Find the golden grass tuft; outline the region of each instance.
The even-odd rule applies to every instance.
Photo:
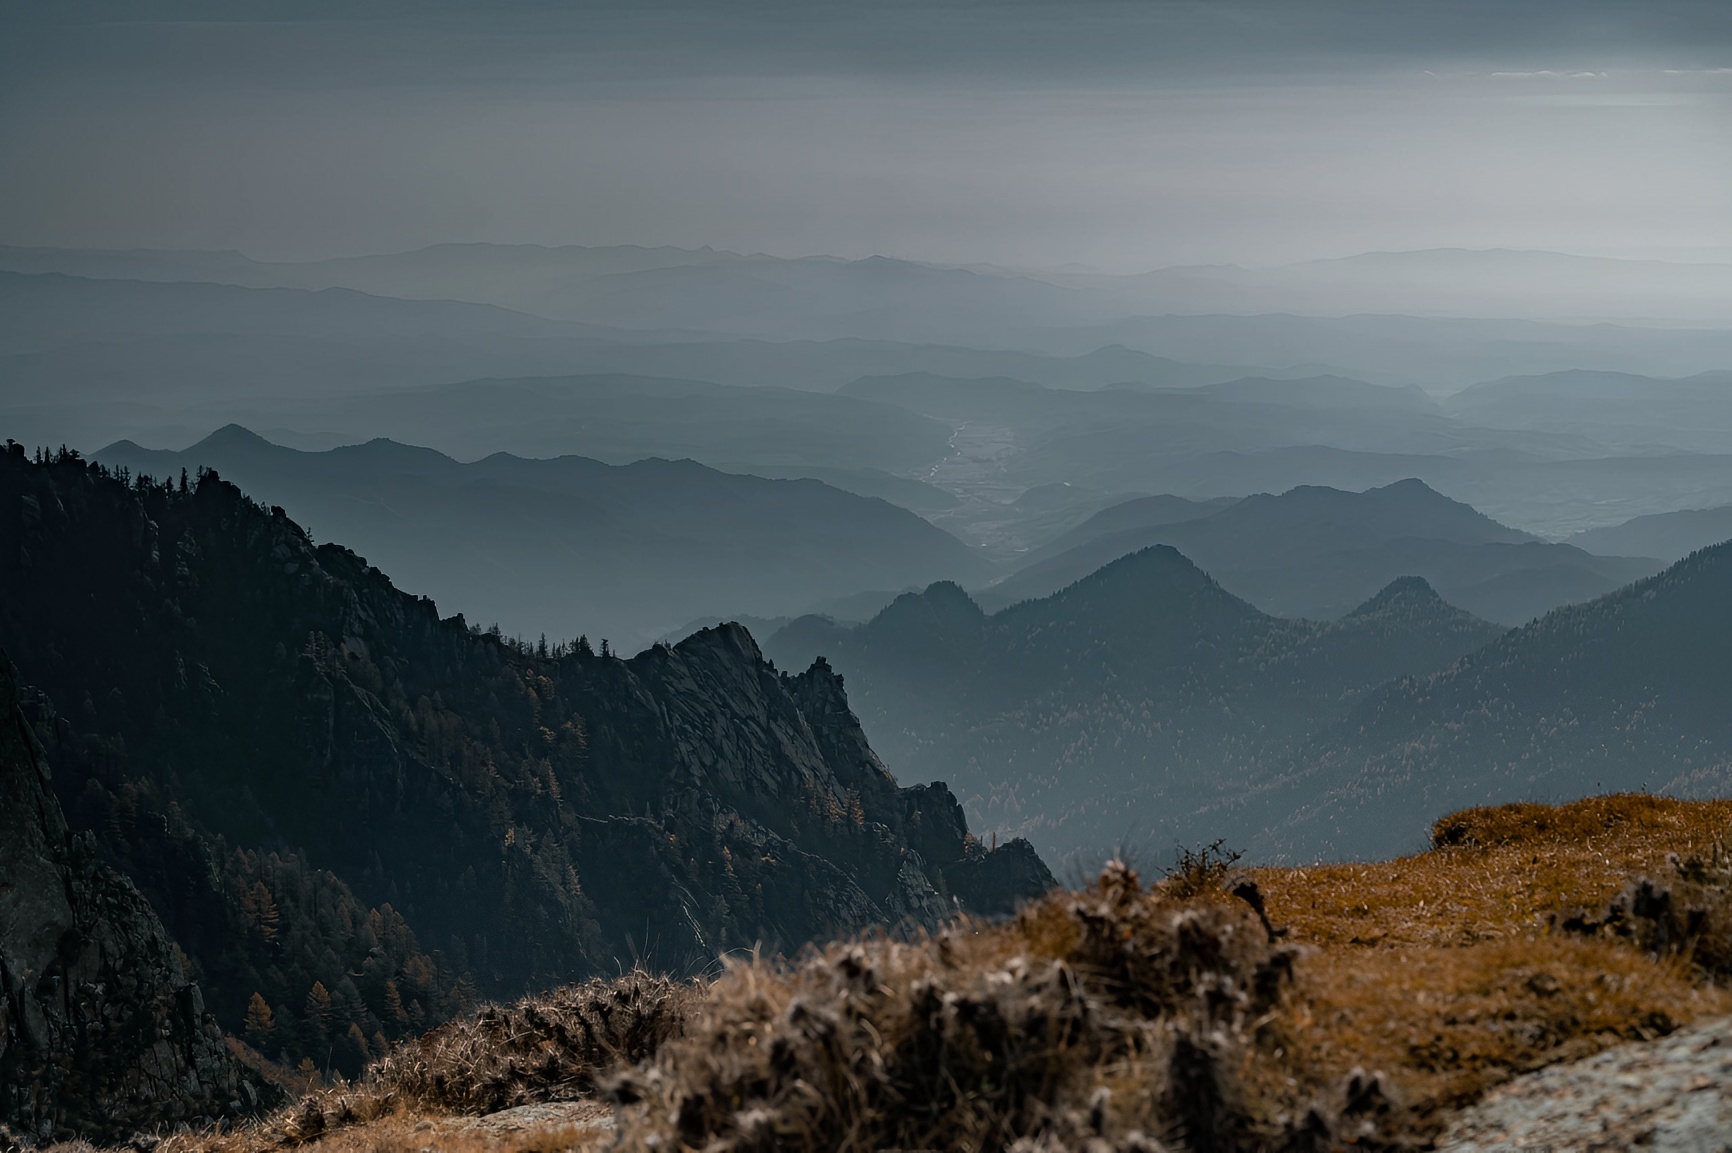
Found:
[[[1732,864],[1724,850],[1732,804],[1624,795],[1556,807],[1527,804],[1468,810],[1437,822],[1433,850],[1388,862],[1235,871],[1217,849],[1147,889],[1121,864],[1081,892],[1049,894],[1003,924],[963,922],[923,939],[838,942],[794,961],[737,963],[705,991],[634,977],[645,994],[635,1042],[594,1044],[545,1025],[547,997],[447,1028],[393,1054],[354,1089],[327,1090],[238,1137],[186,1139],[164,1153],[241,1153],[308,1139],[320,1153],[427,1148],[536,1150],[582,1146],[592,1135],[482,1138],[449,1126],[449,1115],[610,1088],[620,1103],[620,1147],[634,1151],[861,1150],[895,1147],[1034,1153],[1045,1150],[1423,1148],[1436,1138],[1451,1111],[1517,1074],[1732,1011],[1732,997],[1718,982],[1732,976]],[[595,983],[572,996],[586,1018],[610,987]],[[437,1142],[413,1137],[433,1123]],[[322,1129],[298,1128],[316,1113]]]

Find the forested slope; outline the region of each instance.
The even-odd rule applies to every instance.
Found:
[[[640,961],[680,971],[705,965],[726,949],[787,947],[906,918],[929,924],[961,906],[993,911],[1046,885],[1045,869],[1024,843],[988,854],[969,837],[959,807],[943,785],[900,790],[865,742],[836,677],[821,665],[793,678],[776,674],[742,628],[722,627],[626,661],[579,643],[526,652],[404,593],[352,551],[313,544],[281,510],[259,507],[213,474],[168,483],[114,474],[64,453],[35,463],[19,447],[0,459],[0,639],[41,695],[30,709],[72,824],[95,834],[100,851],[136,881],[197,968],[219,1021],[273,1055],[351,1070],[384,1044],[480,995],[499,996]]]

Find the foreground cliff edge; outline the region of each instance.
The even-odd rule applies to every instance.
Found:
[[[1427,1148],[1469,1130],[1499,1149],[1491,1122],[1512,1109],[1509,1094],[1464,1128],[1463,1108],[1527,1073],[1607,1052],[1613,1070],[1630,1068],[1629,1044],[1707,1054],[1732,1005],[1732,867],[1725,854],[1732,804],[1617,795],[1561,806],[1515,805],[1467,811],[1437,822],[1432,851],[1383,863],[1240,871],[1207,853],[1149,886],[1117,864],[1086,890],[1043,896],[1003,923],[961,923],[913,940],[872,937],[838,941],[793,963],[742,962],[709,983],[677,983],[637,973],[482,1012],[400,1046],[357,1083],[317,1091],[250,1129],[173,1138],[163,1153],[254,1153],[265,1150],[693,1149],[1284,1150]],[[1732,1120],[1732,1087],[1683,1068],[1696,1115]],[[1641,1145],[1666,1118],[1632,1117],[1613,1100],[1617,1139]]]

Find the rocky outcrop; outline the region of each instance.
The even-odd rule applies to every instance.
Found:
[[[231,1056],[219,1027],[149,905],[127,879],[95,859],[92,837],[70,833],[49,786],[49,771],[18,706],[16,678],[9,661],[0,655],[0,1124],[41,1142],[75,1133],[110,1138],[163,1124],[236,1115],[259,1107],[267,1091]]]
[[[1686,1028],[1658,1041],[1621,1045],[1581,1061],[1562,1063],[1510,1081],[1458,1116],[1438,1146],[1450,1153],[1513,1153],[1518,1150],[1651,1150],[1657,1153],[1721,1153],[1732,1145],[1732,1019],[1720,1018]]]

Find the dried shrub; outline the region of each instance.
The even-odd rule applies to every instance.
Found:
[[[1226,848],[1224,839],[1218,839],[1209,844],[1196,849],[1182,845],[1177,851],[1175,862],[1166,872],[1159,886],[1168,897],[1182,901],[1224,891],[1233,867],[1243,856],[1239,852]]]
[[[303,1143],[345,1128],[408,1112],[439,1114],[482,1114],[529,1103],[574,1099],[594,1092],[600,1078],[653,1056],[668,1039],[679,1034],[692,1006],[703,997],[699,987],[638,971],[611,981],[595,980],[523,999],[511,1007],[488,1006],[402,1045],[372,1066],[361,1081],[316,1091],[252,1129],[237,1134],[225,1143],[236,1150]],[[222,1140],[193,1147],[222,1148]]]
[[[832,946],[785,970],[759,963],[736,967],[717,983],[685,1038],[615,1084],[620,1100],[649,1104],[623,1141],[628,1149],[785,1150],[1157,1148],[1162,1140],[1180,1140],[1193,1150],[1278,1147],[1287,1115],[1268,1116],[1266,1096],[1244,1092],[1240,1075],[1292,971],[1292,950],[1274,945],[1249,909],[1177,903],[1142,889],[1133,871],[1114,864],[1091,889],[1038,901],[1009,925],[984,931],[967,924],[913,943],[876,939]]]
[[[596,1089],[597,1078],[617,1067],[639,1063],[682,1030],[688,1011],[702,996],[695,986],[639,971],[612,981],[595,980],[525,999],[510,1007],[493,1006],[429,1033],[414,1044],[399,1048],[375,1066],[367,1079],[420,1104],[455,1112],[479,1114],[533,1102],[573,1099]]]

